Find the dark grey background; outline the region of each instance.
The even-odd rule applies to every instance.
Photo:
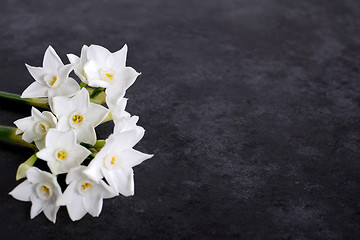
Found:
[[[128,64],[143,73],[128,91],[128,111],[141,117],[139,124],[146,129],[146,135],[136,148],[144,152],[156,154],[153,158],[134,168],[136,193],[133,197],[118,197],[104,202],[103,211],[98,219],[88,215],[78,222],[71,222],[64,207],[60,209],[55,226],[42,214],[30,221],[30,204],[13,199],[7,194],[19,183],[14,180],[17,166],[31,155],[31,150],[2,142],[0,146],[0,238],[23,239],[56,239],[60,238],[103,239],[360,239],[360,131],[360,77],[360,2],[356,0],[297,1],[243,0],[159,1],[1,1],[0,16],[0,62],[1,90],[20,94],[32,81],[23,63],[40,67],[45,49],[51,44],[66,62],[65,53],[79,54],[83,44],[97,43],[115,52],[127,43],[129,47]],[[14,120],[30,115],[30,108],[2,102],[0,124],[11,125]],[[109,124],[98,128],[100,138],[106,137],[113,127]]]

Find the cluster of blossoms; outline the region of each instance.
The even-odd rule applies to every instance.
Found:
[[[81,51],[80,57],[72,54],[67,54],[70,63],[65,66],[53,48],[49,46],[45,53],[42,67],[26,66],[31,75],[36,80],[22,93],[21,98],[46,98],[50,111],[40,111],[32,106],[31,116],[14,121],[16,128],[16,134],[20,135],[24,141],[34,145],[35,153],[30,159],[19,166],[16,179],[27,178],[9,193],[18,200],[32,202],[31,213],[31,219],[43,211],[45,215],[50,221],[55,222],[58,209],[62,206],[66,206],[70,217],[74,221],[79,220],[87,213],[98,217],[102,209],[103,199],[111,198],[120,194],[127,196],[134,195],[133,167],[152,157],[152,155],[142,153],[132,148],[144,137],[144,129],[136,124],[139,118],[131,115],[125,111],[127,100],[124,96],[126,91],[134,82],[139,75],[133,68],[126,66],[127,45],[113,54],[105,48],[97,45],[84,46]],[[98,140],[94,128],[100,124],[110,120],[114,121],[114,132],[105,140]],[[33,165],[37,159],[46,161],[50,172],[41,170]],[[66,174],[66,188],[63,192],[57,180],[58,174]],[[80,85],[68,75],[73,70],[81,81]],[[106,102],[107,108],[101,105]]]

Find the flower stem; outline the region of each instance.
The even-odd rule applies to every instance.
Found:
[[[9,142],[28,147],[36,151],[37,149],[35,145],[27,142],[22,139],[21,135],[16,135],[16,129],[18,128],[6,126],[0,125],[0,140],[5,140]]]
[[[104,147],[104,146],[106,142],[106,140],[97,140],[95,145],[92,146],[95,148],[100,148]]]
[[[82,88],[86,86],[87,84],[86,83],[81,81],[80,86],[80,88]]]
[[[106,95],[104,91],[103,92],[103,87],[100,91],[99,89],[101,88],[94,89],[86,87],[86,88],[90,95],[90,100],[93,104],[94,103],[101,105],[104,104],[106,99]]]
[[[29,105],[40,108],[46,109],[50,109],[47,98],[21,98],[20,95],[16,94],[9,93],[1,91],[0,92],[0,99],[5,99],[16,102]]]
[[[94,98],[102,92],[103,92],[104,88],[99,87],[95,89],[93,89],[95,90],[91,93],[90,98]]]
[[[113,117],[111,112],[109,112],[105,119],[99,124],[102,124],[109,121],[113,120]]]

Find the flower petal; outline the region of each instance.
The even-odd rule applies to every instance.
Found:
[[[18,128],[23,132],[29,129],[32,129],[33,127],[34,121],[33,123],[32,117],[24,117],[26,118],[22,118],[15,121],[14,123],[16,126]]]
[[[72,78],[67,78],[62,81],[62,83],[58,87],[50,89],[48,94],[50,98],[51,97],[60,96],[65,96],[70,97],[76,94],[80,89],[80,87],[76,81]]]
[[[54,49],[53,50],[52,46],[49,46],[46,51],[44,55],[43,64],[43,68],[51,70],[53,73],[57,73],[60,67],[61,67],[64,65]]]
[[[111,148],[110,150],[115,152],[119,152],[126,149],[132,148],[137,143],[140,141],[143,135],[144,131],[142,130],[129,130],[131,131],[126,131],[116,134],[115,134],[108,138],[111,142],[112,147]],[[139,133],[140,131],[141,135]]]
[[[21,96],[21,98],[32,98],[43,97],[47,97],[47,95],[49,88],[45,84],[41,84],[37,82],[34,82],[26,88],[23,92]]]
[[[59,72],[59,76],[61,80],[64,80],[68,78],[69,73],[73,70],[74,66],[73,64],[67,64],[65,65],[60,67]],[[61,83],[64,84],[64,82]]]
[[[69,202],[66,205],[68,213],[72,221],[76,221],[82,219],[80,218],[84,217],[87,212],[83,204],[82,199],[81,197],[75,197]]]
[[[68,114],[69,111],[72,111],[73,108],[68,104],[69,100],[69,98],[68,97],[60,96],[55,96],[57,97],[53,97],[53,109],[52,109],[54,113],[58,118],[64,115]]]
[[[34,184],[41,182],[47,181],[52,178],[56,177],[47,172],[41,170],[35,167],[32,167],[28,169],[26,174],[28,181]]]
[[[110,111],[106,108],[100,105],[92,103],[90,103],[90,107],[89,111],[86,112],[86,116],[85,117],[87,122],[90,122],[95,127],[99,125],[106,117],[109,112]]]
[[[41,84],[45,84],[44,77],[46,75],[46,71],[41,67],[35,67],[25,64],[26,67],[31,75],[35,80],[36,81]]]
[[[92,195],[88,196],[82,198],[82,202],[87,212],[94,217],[98,217],[100,215],[102,208],[103,204],[103,200],[101,195],[99,194],[95,195],[96,196]]]
[[[42,149],[38,152],[36,154],[37,157],[45,161],[55,161],[55,156],[54,158],[55,153],[54,148],[47,147]]]
[[[68,158],[70,158],[66,161],[73,161],[78,163],[79,166],[86,158],[88,156],[91,154],[91,151],[90,151],[86,148],[80,145],[76,145],[69,151],[68,152]]]
[[[93,145],[96,143],[96,133],[94,127],[91,123],[85,122],[84,122],[78,132],[77,139],[80,143],[81,142],[87,143]]]
[[[60,206],[56,206],[54,202],[49,202],[45,209],[43,210],[45,215],[48,219],[54,223],[55,223],[56,219],[56,215],[58,211]]]
[[[145,160],[146,160],[150,158],[154,156],[151,154],[145,154],[133,149],[128,149],[121,152],[122,161],[123,161],[122,163],[125,169],[126,168],[131,168],[141,163]]]
[[[32,219],[38,215],[40,213],[47,207],[48,201],[45,201],[40,199],[36,197],[32,197],[31,202],[32,200],[31,214],[30,213],[31,219]]]
[[[115,52],[108,56],[107,60],[106,58],[106,63],[107,67],[110,67],[114,69],[118,69],[123,68],[125,67],[127,54],[128,48],[126,44],[121,49]]]
[[[82,88],[76,95],[69,100],[69,103],[72,107],[72,109],[81,111],[85,111],[89,109],[90,105],[90,97],[88,91],[84,88]]]
[[[115,171],[109,171],[107,170],[103,171],[105,177],[107,181],[110,185],[112,187],[116,190],[116,192],[121,194],[125,196],[129,196],[134,195],[134,187],[133,170],[130,168],[121,168]]]
[[[15,198],[16,199],[22,201],[30,201],[30,197],[33,193],[33,185],[27,180],[25,180],[12,190],[9,194]]]
[[[73,54],[67,54],[67,57],[71,64],[79,64],[80,60],[81,59],[77,56]]]
[[[92,45],[89,46],[87,50],[87,55],[88,59],[94,60],[98,63],[105,63],[107,57],[110,53],[111,52],[107,49],[101,46],[92,44]]]

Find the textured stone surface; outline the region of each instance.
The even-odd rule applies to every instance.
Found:
[[[41,214],[33,220],[29,220],[30,204],[12,199],[8,194],[17,184],[15,177],[17,166],[32,154],[29,150],[5,143],[0,143],[0,182],[0,233],[10,239],[56,239],[61,238],[102,239],[359,239],[360,235],[360,110],[360,29],[360,1],[284,1],[256,0],[158,1],[17,1],[7,0],[0,3],[0,60],[1,90],[20,94],[32,81],[23,63],[40,67],[45,49],[51,44],[65,61],[65,54],[70,52],[78,55],[83,44],[97,43],[115,52],[126,42],[129,47],[128,64],[143,73],[127,93],[129,99],[127,111],[140,116],[140,124],[147,130],[144,138],[137,146],[138,150],[155,154],[154,158],[135,168],[136,195],[132,197],[119,197],[105,201],[103,211],[98,219],[88,215],[78,222],[71,223],[65,208],[60,208],[55,226]],[[9,125],[15,120],[30,114],[30,108],[2,102],[0,124]],[[111,124],[99,128],[99,137],[106,137],[112,130]]]

